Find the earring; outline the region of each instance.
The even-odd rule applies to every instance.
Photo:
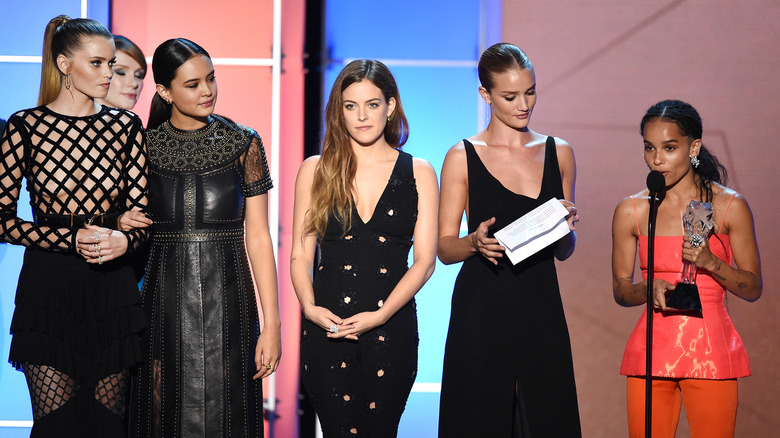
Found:
[[[692,155],[688,157],[690,157],[691,165],[695,168],[699,167],[700,161],[697,156],[694,156]]]
[[[69,90],[70,90],[71,86],[71,77],[70,73],[68,73],[65,78],[65,88]]]
[[[390,122],[392,120],[390,115],[387,116],[387,121]]]

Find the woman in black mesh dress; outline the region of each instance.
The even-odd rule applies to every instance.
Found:
[[[146,211],[146,154],[141,120],[125,110],[97,105],[93,99],[105,97],[112,77],[114,46],[111,34],[97,21],[60,16],[49,22],[45,37],[39,107],[12,114],[0,140],[0,237],[2,241],[27,247],[15,297],[16,305],[11,328],[10,362],[24,373],[30,389],[34,422],[31,436],[57,437],[62,436],[126,436],[124,421],[128,370],[142,359],[138,337],[144,323],[135,276],[124,255],[138,247],[147,234],[144,230],[117,231],[117,217],[125,211]],[[34,221],[22,220],[17,213],[17,202],[23,178],[30,193]]]
[[[152,104],[148,125],[150,208],[153,219],[150,254],[141,296],[149,325],[143,336],[145,360],[133,389],[131,437],[263,437],[263,403],[261,378],[271,375],[277,368],[281,353],[281,345],[275,262],[268,222],[267,192],[272,186],[262,142],[254,130],[213,113],[217,100],[217,82],[211,58],[203,48],[189,40],[179,38],[166,41],[155,50],[152,67],[157,88]],[[254,285],[259,292],[264,329],[260,332]]]
[[[434,271],[436,246],[436,212],[438,204],[438,184],[434,170],[428,162],[399,150],[408,137],[408,129],[395,80],[385,65],[374,60],[357,60],[346,66],[334,83],[326,109],[326,130],[321,155],[307,159],[300,167],[296,184],[291,262],[291,276],[304,316],[301,339],[302,381],[319,417],[325,437],[395,437],[401,416],[416,376],[418,335],[414,296]],[[322,253],[311,280],[317,242]],[[412,243],[414,260],[410,268],[406,265]]]

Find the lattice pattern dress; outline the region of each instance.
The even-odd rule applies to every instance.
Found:
[[[115,229],[118,216],[126,210],[145,211],[147,174],[143,127],[138,117],[127,111],[103,106],[96,114],[84,117],[71,117],[56,113],[44,106],[18,112],[10,118],[0,141],[0,240],[26,247],[15,300],[16,305],[11,327],[10,363],[24,371],[30,387],[35,421],[31,436],[123,436],[127,369],[141,360],[138,336],[144,325],[136,280],[126,255],[100,265],[87,263],[76,251],[75,242],[78,229],[89,223]],[[25,221],[17,215],[17,202],[23,178],[29,190],[34,221]],[[128,252],[132,252],[145,240],[147,232],[142,229],[124,233],[128,240]]]

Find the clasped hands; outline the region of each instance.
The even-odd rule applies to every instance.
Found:
[[[326,337],[333,339],[338,339],[343,338],[353,340],[358,340],[358,337],[372,329],[386,323],[378,311],[371,311],[358,313],[347,318],[340,318],[325,307],[313,305],[304,310],[304,316],[309,320],[316,324],[326,331]]]

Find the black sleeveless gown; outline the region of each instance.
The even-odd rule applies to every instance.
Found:
[[[411,300],[383,325],[361,335],[358,341],[327,338],[323,329],[304,318],[302,325],[301,340],[302,381],[320,419],[325,438],[344,437],[396,437],[399,422],[416,376],[418,337],[415,299]],[[378,310],[408,269],[407,262],[417,216],[418,195],[414,178],[412,156],[400,151],[389,180],[371,218],[365,224],[354,209],[351,230],[344,235],[341,224],[334,216],[329,219],[326,234],[320,246],[321,256],[314,277],[315,302],[343,318],[362,312]]]
[[[482,256],[474,256],[464,261],[453,290],[451,317],[445,351],[440,410],[439,436],[443,438],[502,437],[564,438],[581,436],[580,425],[569,336],[559,290],[552,245],[514,266],[504,256],[496,267]],[[468,164],[469,205],[468,228],[471,233],[484,221],[496,216],[496,221],[490,231],[498,230],[553,197],[564,198],[554,139],[547,137],[543,182],[537,199],[512,193],[487,171],[470,142],[464,140]]]

